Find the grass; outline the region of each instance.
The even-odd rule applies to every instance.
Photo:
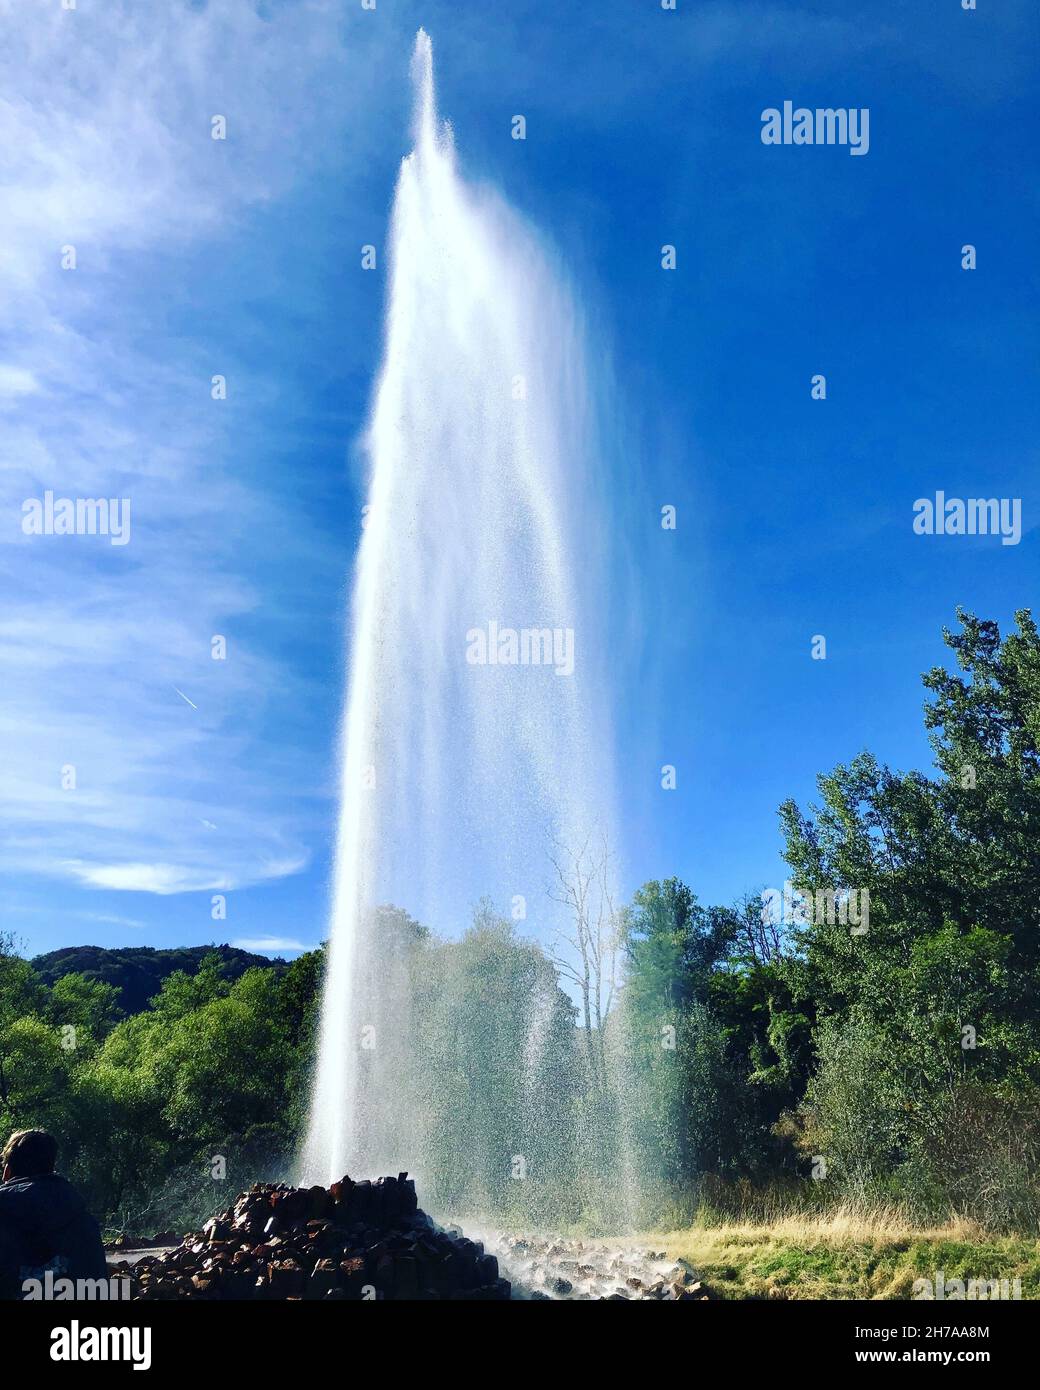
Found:
[[[642,1236],[638,1242],[687,1260],[719,1296],[736,1299],[912,1299],[916,1279],[934,1280],[939,1270],[948,1279],[1020,1279],[1022,1299],[1040,1299],[1040,1235],[995,1235],[964,1219],[952,1217],[946,1224],[929,1228],[915,1227],[896,1211],[840,1208],[823,1215],[792,1215],[761,1223],[726,1220],[704,1222],[685,1229]]]

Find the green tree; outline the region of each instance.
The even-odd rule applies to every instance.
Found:
[[[1037,740],[1040,711],[1040,640],[1028,611],[1017,614],[1018,631],[1002,642],[997,625],[961,612],[962,634],[944,633],[963,675],[935,668],[923,680],[935,699],[925,707],[939,775],[895,774],[866,753],[818,780],[823,802],[806,817],[790,801],[781,808],[788,858],[800,890],[851,888],[869,893],[869,931],[856,934],[840,922],[814,919],[792,929],[793,952],[782,969],[793,999],[815,1016],[818,1065],[802,1106],[806,1144],[832,1157],[838,1178],[859,1189],[882,1183],[939,1205],[953,1190],[941,1173],[966,1111],[1004,1117],[995,1127],[1011,1129],[1040,1081],[1040,1001],[1036,987],[1040,805]],[[976,1194],[983,1192],[986,1154],[975,1158]],[[961,1164],[960,1195],[971,1188]]]
[[[76,1028],[77,1046],[101,1043],[109,1033],[120,1015],[117,989],[101,980],[93,980],[82,974],[71,973],[56,980],[50,991],[47,1014],[57,1028]]]

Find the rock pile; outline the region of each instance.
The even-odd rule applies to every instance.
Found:
[[[132,1297],[139,1299],[281,1300],[286,1299],[509,1299],[511,1285],[499,1276],[497,1257],[486,1253],[482,1244],[440,1229],[418,1208],[414,1182],[404,1174],[355,1183],[348,1177],[326,1189],[257,1184],[167,1254],[141,1256],[134,1265],[119,1263],[112,1271],[131,1279]]]

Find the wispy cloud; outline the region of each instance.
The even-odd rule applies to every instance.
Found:
[[[126,927],[137,929],[143,929],[147,924],[141,920],[122,916],[116,914],[85,912],[78,914],[79,919],[103,925]]]
[[[259,880],[285,877],[298,872],[305,867],[307,861],[305,855],[295,859],[284,859],[251,868],[249,878],[244,880],[231,873],[212,873],[201,867],[163,863],[128,863],[104,864],[67,861],[56,866],[86,886],[122,891],[147,892],[163,896],[189,891],[231,890]]]
[[[248,245],[248,218],[287,194],[320,156],[323,122],[345,123],[351,104],[365,102],[375,72],[350,50],[341,8],[331,0],[260,8],[234,0],[141,7],[126,0],[69,11],[55,5],[16,6],[0,0],[6,37],[0,62],[0,138],[5,151],[0,286],[6,326],[0,336],[0,669],[0,813],[10,830],[0,851],[2,870],[51,876],[81,885],[161,895],[245,886],[297,873],[308,863],[315,797],[326,791],[303,754],[278,737],[277,711],[306,703],[306,682],[259,637],[237,638],[263,601],[250,574],[275,540],[290,548],[294,525],[241,445],[245,432],[209,395],[214,365],[200,349],[191,319],[205,325],[207,304],[190,302],[192,268],[207,249],[234,262]],[[21,504],[51,489],[57,496],[131,498],[132,542],[115,548],[91,536],[25,536]],[[228,140],[211,140],[211,117],[226,116]],[[213,660],[212,637],[229,637],[228,659]]]

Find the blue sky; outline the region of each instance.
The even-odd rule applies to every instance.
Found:
[[[344,606],[363,499],[358,442],[380,353],[383,274],[360,269],[361,245],[383,246],[398,163],[408,148],[408,56],[420,24],[433,36],[439,95],[467,177],[492,183],[554,245],[588,317],[593,352],[609,381],[612,658],[609,665],[626,887],[675,872],[710,902],[783,881],[775,808],[788,795],[809,802],[816,774],[868,747],[895,767],[927,766],[919,674],[945,655],[939,631],[959,603],[1004,623],[1036,594],[1037,425],[1035,11],[1028,3],[828,5],[679,2],[674,13],[646,0],[590,6],[307,2],[91,3],[68,12],[49,2],[0,6],[6,33],[0,119],[5,168],[0,256],[0,585],[0,852],[3,922],[33,953],[71,944],[316,943],[323,936],[336,801],[336,735],[344,668]],[[133,543],[22,535],[22,502],[49,489],[61,496],[131,497]],[[783,104],[870,108],[870,151],[762,145],[761,111]],[[913,501],[935,493],[1022,498],[1024,538],[914,536]],[[210,897],[227,892],[228,920],[211,921]],[[227,636],[228,661],[210,660],[212,635]],[[661,505],[678,507],[677,530],[660,530]],[[812,374],[827,375],[827,400],[810,400]],[[661,764],[677,766],[677,790],[660,789]],[[978,246],[978,269],[961,270],[962,244]],[[213,114],[227,116],[227,141],[209,138]],[[810,659],[812,635],[827,636],[827,661]],[[210,399],[212,375],[227,377],[228,400]],[[677,269],[661,270],[662,244],[677,247]],[[510,138],[514,114],[527,116],[527,140]],[[78,786],[63,792],[60,768],[72,764]],[[66,245],[76,246],[76,271],[60,268]]]

